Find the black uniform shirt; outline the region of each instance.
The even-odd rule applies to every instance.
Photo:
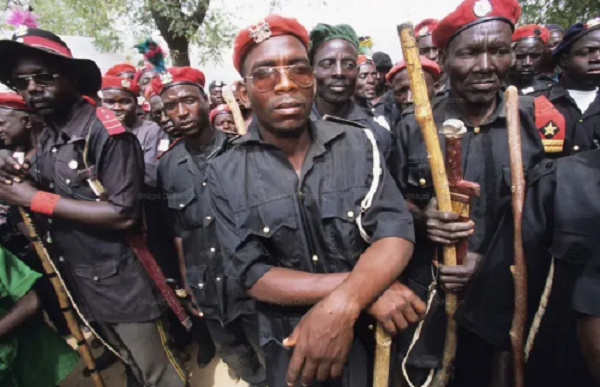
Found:
[[[71,289],[87,317],[106,322],[128,322],[147,321],[158,317],[163,310],[148,276],[126,241],[127,232],[74,222],[66,219],[38,216],[39,221],[44,224],[49,233],[50,248],[59,265],[59,269],[67,278]],[[82,101],[73,106],[71,115],[65,125],[59,128],[44,128],[35,157],[32,161],[32,174],[37,183],[39,189],[72,199],[87,201],[99,201],[81,172],[86,168],[83,157],[87,142],[87,165],[95,167],[98,178],[104,187],[108,203],[120,213],[135,218],[140,218],[140,205],[139,194],[143,192],[144,180],[143,154],[135,136],[129,133],[123,133],[111,136],[96,115],[96,108]]]
[[[356,221],[361,211],[361,203],[371,185],[373,177],[373,147],[362,129],[327,121],[311,121],[310,130],[313,140],[302,167],[301,178],[297,175],[287,157],[279,148],[262,141],[255,120],[247,135],[235,141],[235,146],[225,155],[217,158],[209,166],[208,178],[212,205],[218,229],[218,236],[226,255],[226,272],[250,288],[272,267],[281,267],[311,273],[331,273],[350,272],[367,246],[360,236]],[[379,185],[370,208],[362,215],[362,225],[373,242],[386,237],[398,237],[414,241],[412,218],[397,187],[383,165]],[[308,308],[286,307],[257,303],[258,311],[268,319],[261,327],[261,340],[264,344],[271,340],[279,342],[289,335]]]
[[[193,155],[187,150],[184,139],[180,140],[161,157],[158,169],[158,180],[159,188],[166,198],[175,237],[182,238],[184,258],[186,265],[186,277],[188,285],[193,289],[196,300],[206,317],[228,322],[245,313],[252,313],[254,309],[253,302],[246,294],[242,286],[235,280],[225,276],[220,251],[213,214],[208,207],[208,193],[209,187],[206,177],[206,168],[209,161],[219,155],[225,153],[229,146],[228,136],[220,131],[215,131],[215,135],[211,144],[203,152]]]
[[[566,133],[563,152],[559,153],[550,154],[546,155],[553,158],[565,156],[588,150],[600,148],[600,93],[598,93],[595,100],[588,108],[585,113],[582,114],[577,105],[563,85],[559,83],[543,90],[532,94],[533,96],[544,95],[556,108],[565,117]]]
[[[386,160],[389,156],[392,144],[392,138],[389,124],[383,116],[375,117],[373,113],[365,108],[362,108],[353,102],[350,102],[351,106],[347,114],[343,117],[338,117],[345,120],[352,121],[372,130],[376,138],[380,148]],[[312,107],[311,118],[313,120],[322,120],[323,116],[318,111],[316,101]]]
[[[512,281],[509,270],[513,252],[505,248],[512,246],[512,237],[506,239],[511,233],[506,231],[511,223],[510,201],[511,197],[511,182],[506,119],[503,93],[498,93],[498,107],[484,123],[476,128],[470,125],[450,103],[451,97],[449,93],[435,99],[433,106],[434,121],[439,129],[447,119],[461,119],[467,127],[467,132],[462,138],[462,168],[464,179],[480,184],[481,196],[473,200],[469,215],[475,224],[475,232],[468,240],[469,250],[484,255],[480,270],[465,294],[465,299],[461,306],[462,312],[461,321],[473,331],[498,346],[505,344],[508,337],[508,329],[504,329],[507,322],[509,328],[512,314]],[[414,115],[409,115],[402,122],[396,134],[398,141],[399,164],[394,170],[397,180],[405,197],[421,207],[425,206],[434,194],[430,168],[421,132]],[[520,97],[521,138],[523,161],[525,171],[537,164],[544,157],[544,150],[534,125],[533,100],[527,97]],[[424,240],[422,245],[418,243],[411,266],[421,265],[420,271],[431,281],[431,243]],[[505,319],[499,318],[491,310],[502,311]],[[445,149],[445,139],[440,135],[440,145]],[[422,286],[430,284],[426,281]]]

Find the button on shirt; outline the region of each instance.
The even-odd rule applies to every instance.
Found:
[[[505,231],[512,225],[510,204],[511,194],[510,164],[503,93],[497,94],[498,107],[486,121],[477,127],[472,126],[451,103],[450,93],[436,98],[433,106],[434,122],[439,129],[447,119],[460,119],[467,127],[467,132],[462,138],[462,168],[464,179],[479,184],[481,191],[480,197],[473,199],[470,215],[475,224],[475,233],[468,239],[469,251],[485,255],[480,270],[472,282],[461,307],[462,311],[461,321],[476,333],[500,347],[508,337],[508,330],[501,324],[508,323],[509,329],[512,312],[512,282],[509,269],[512,258],[512,231]],[[432,177],[421,132],[413,114],[403,120],[397,132],[399,161],[394,170],[399,185],[405,197],[422,208],[427,204],[433,195]],[[520,97],[521,138],[523,161],[525,171],[539,162],[544,156],[544,151],[534,123],[533,98]],[[417,245],[411,266],[420,265],[430,280],[431,242]],[[508,320],[499,318],[493,313],[485,313],[485,318],[477,315],[477,308],[500,311]],[[445,139],[440,134],[440,145],[445,148]]]
[[[82,101],[73,106],[69,119],[61,128],[44,128],[36,153],[32,161],[32,175],[36,181],[39,189],[71,199],[89,201],[99,200],[88,183],[84,169],[86,164],[95,168],[97,177],[104,187],[107,201],[120,214],[139,219],[141,210],[139,196],[143,191],[143,155],[137,139],[130,132],[111,136],[97,117],[95,107]],[[127,242],[125,231],[97,227],[60,218],[49,218],[40,215],[35,218],[49,232],[50,248],[53,258],[64,257],[64,261],[59,264],[80,307],[89,318],[107,322],[126,322],[147,321],[158,317],[161,313],[157,296],[148,276]],[[87,161],[83,158],[87,142]]]
[[[209,161],[219,155],[225,153],[229,146],[228,136],[220,131],[216,131],[212,143],[201,151],[192,154],[187,150],[185,140],[181,140],[161,157],[158,169],[159,190],[166,199],[169,217],[172,223],[173,235],[182,239],[187,282],[194,292],[196,300],[206,316],[227,323],[242,314],[254,313],[254,302],[245,294],[245,290],[236,280],[225,277],[216,230],[214,213],[208,208],[208,193],[210,186],[206,180],[206,168]]]
[[[600,93],[597,94],[595,99],[583,114],[580,110],[576,103],[571,97],[563,85],[559,83],[548,89],[543,93],[548,99],[565,118],[566,128],[566,133],[563,152],[547,155],[552,158],[561,157],[589,150],[600,148]]]
[[[300,179],[287,157],[279,148],[262,141],[255,119],[246,136],[239,139],[231,150],[211,163],[208,174],[211,202],[217,225],[219,239],[226,255],[226,272],[250,288],[271,268],[280,267],[311,273],[331,273],[350,272],[367,246],[359,234],[356,219],[361,212],[361,202],[370,188],[373,177],[373,146],[361,129],[326,121],[310,121],[312,143],[306,155]],[[414,241],[412,218],[399,191],[383,165],[382,176],[371,207],[362,216],[363,227],[374,242],[385,237],[398,237]],[[259,312],[266,316],[266,323],[260,326],[262,343],[272,340],[280,342],[288,335],[308,308],[285,307],[258,303]]]

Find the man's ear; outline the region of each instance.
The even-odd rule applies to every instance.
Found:
[[[242,104],[246,109],[250,109],[251,105],[248,94],[248,89],[245,81],[238,83],[238,93],[239,99]]]
[[[447,52],[444,50],[440,49],[438,53],[439,57],[439,64],[441,68],[442,72],[444,72],[447,67],[446,62],[448,58]]]
[[[33,126],[33,124],[31,118],[28,114],[26,114],[22,116],[22,121],[24,126],[27,130],[31,130]]]
[[[569,59],[569,55],[571,54],[563,54],[560,58],[558,62],[558,64],[561,68],[565,69],[568,65]]]

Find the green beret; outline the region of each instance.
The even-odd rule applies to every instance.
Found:
[[[343,39],[348,41],[358,49],[359,45],[359,41],[356,33],[350,25],[342,24],[333,26],[327,24],[319,23],[310,33],[310,38],[309,57],[312,59],[315,50],[322,44],[333,39]]]

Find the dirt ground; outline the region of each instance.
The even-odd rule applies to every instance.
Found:
[[[197,349],[196,345],[191,345],[186,352],[190,355],[190,360],[185,363],[186,369],[192,375],[190,383],[190,387],[247,387],[247,384],[242,381],[236,382],[229,377],[227,367],[220,359],[218,354],[209,365],[204,368],[197,367],[195,359],[196,359]],[[107,387],[126,387],[124,368],[122,364],[118,363],[113,365],[108,369],[103,371],[102,376]],[[92,380],[83,376],[82,373],[84,366],[81,360],[78,366],[59,387],[94,387]],[[95,350],[94,355],[99,356],[99,351]]]

